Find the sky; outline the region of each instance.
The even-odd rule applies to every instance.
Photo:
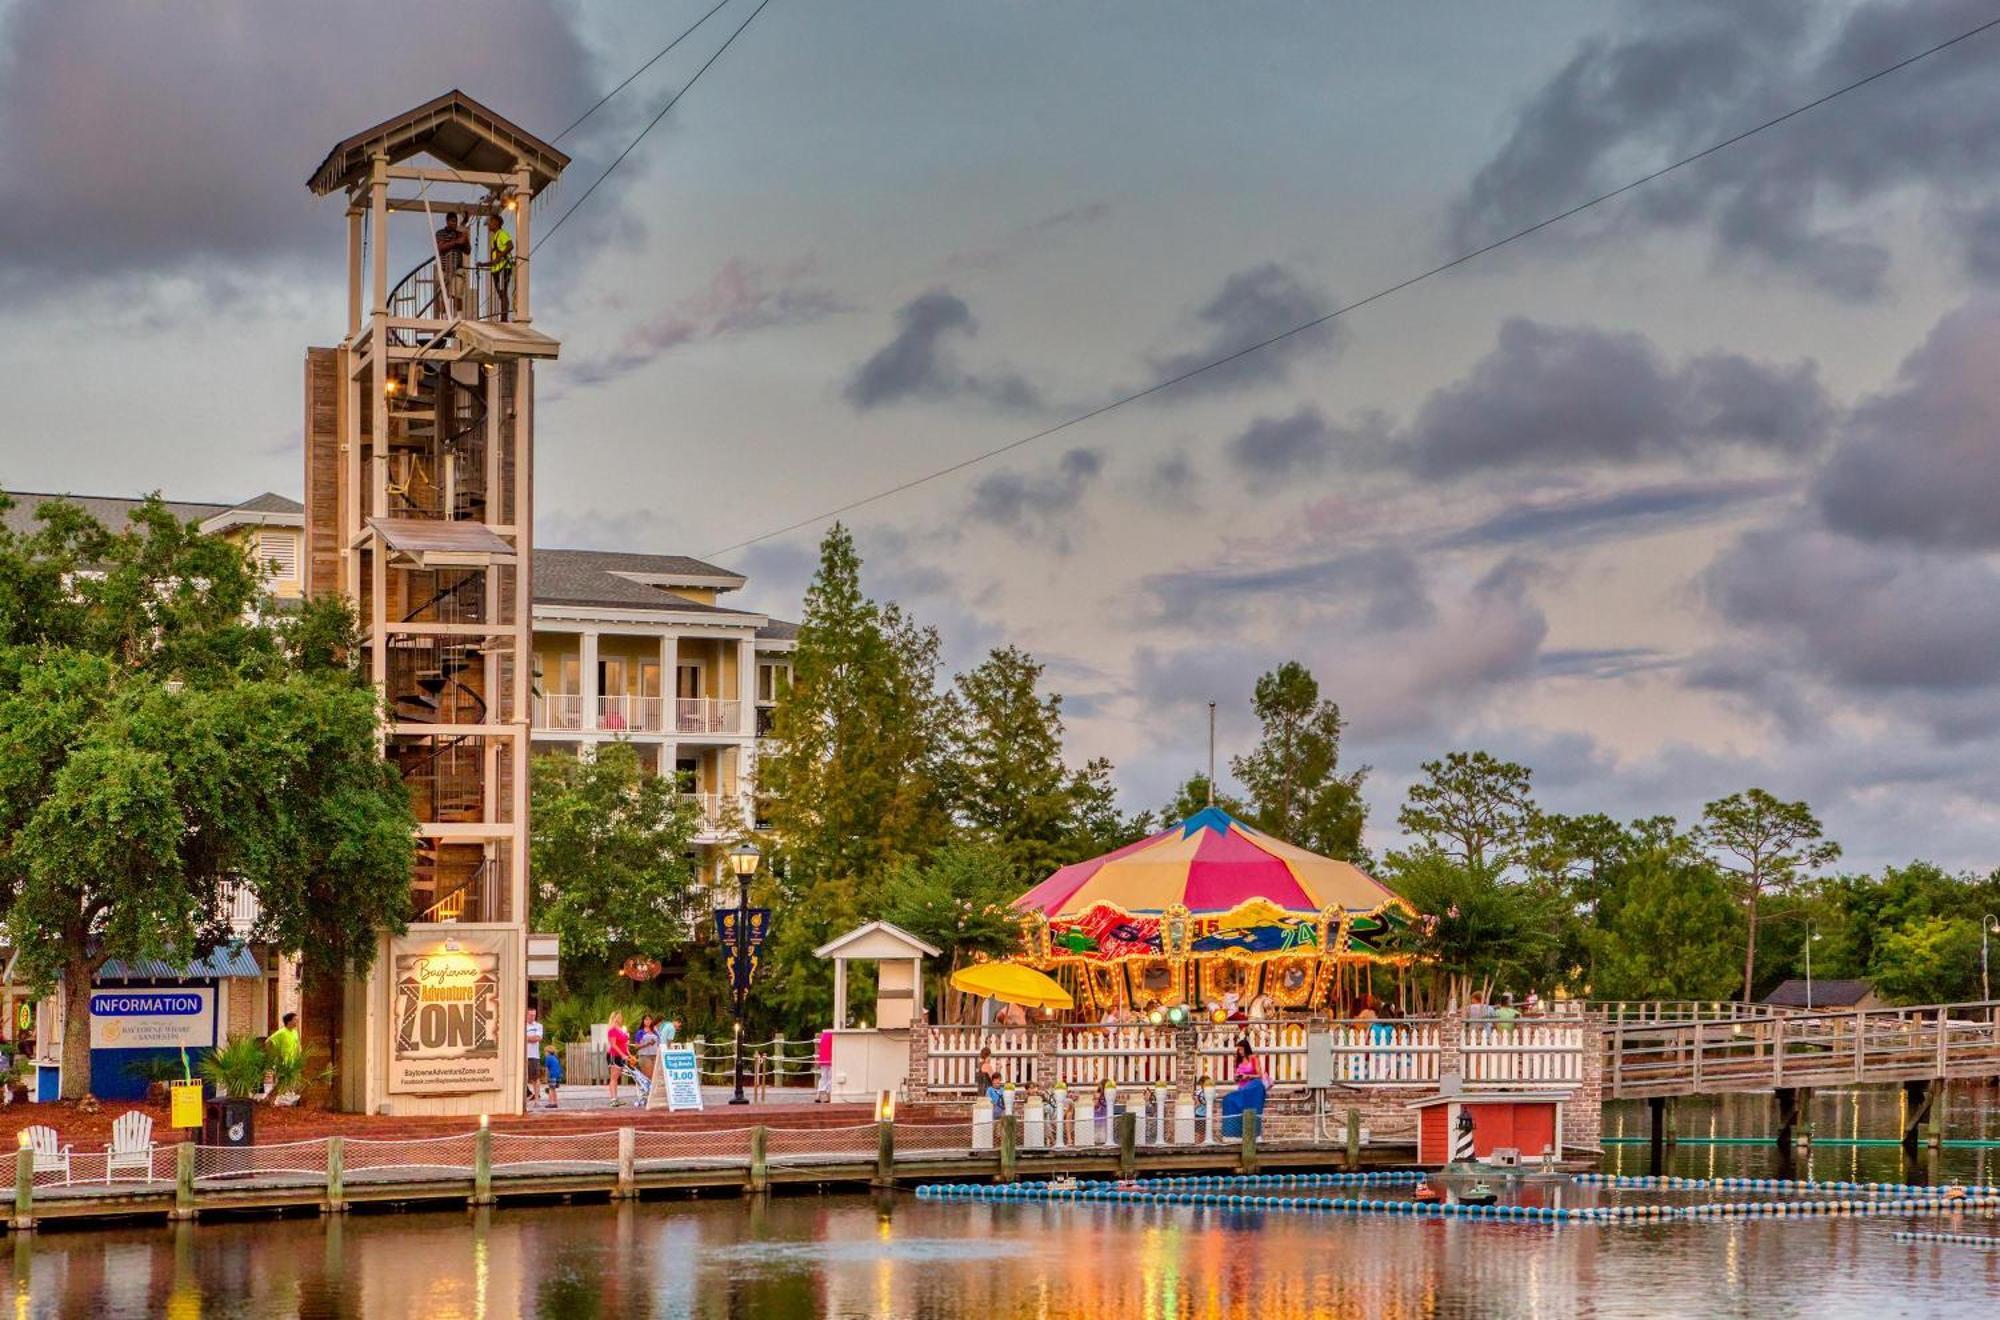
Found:
[[[1370,845],[1396,845],[1395,812],[1423,760],[1477,747],[1529,764],[1545,808],[1694,819],[1704,802],[1752,785],[1811,802],[1857,869],[1921,858],[1988,870],[2000,856],[2000,30],[1991,31],[1500,251],[1113,412],[851,512],[869,590],[937,626],[954,669],[1010,642],[1033,652],[1064,699],[1072,756],[1109,755],[1127,808],[1156,806],[1205,761],[1206,702],[1218,702],[1222,762],[1253,744],[1252,683],[1287,658],[1305,662],[1348,720],[1343,763],[1369,766]],[[1999,16],[1992,1],[1610,5],[1544,0],[1402,6],[1293,0],[772,3],[534,258],[536,326],[564,344],[539,377],[537,537],[542,544],[707,555],[1025,437],[1398,282]],[[342,209],[302,185],[333,142],[454,86],[551,138],[714,3],[247,5],[0,0],[0,485],[221,501],[301,487],[302,352],[344,329]],[[544,234],[756,6],[734,0],[560,143],[576,161],[537,206]],[[719,557],[751,578],[742,603],[793,618],[824,521]],[[421,216],[390,235],[397,270],[422,255]]]

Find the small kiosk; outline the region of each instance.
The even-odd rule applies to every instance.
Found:
[[[831,1097],[834,1101],[872,1100],[882,1092],[894,1092],[905,1082],[909,1062],[909,1033],[922,999],[923,959],[938,956],[941,951],[892,924],[880,920],[866,924],[815,950],[815,957],[834,961],[834,998]],[[847,965],[855,961],[873,961],[878,964],[876,1001],[872,1026],[849,1027]]]

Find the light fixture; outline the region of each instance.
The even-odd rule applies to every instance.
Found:
[[[743,842],[729,852],[729,863],[733,873],[740,879],[748,878],[756,873],[761,861],[761,852],[753,843]]]
[[[484,1130],[489,1127],[490,1117],[488,1113],[483,1112],[478,1115],[480,1129]]]
[[[1149,1013],[1147,1019],[1150,1025],[1157,1026],[1162,1025],[1165,1019],[1164,1013],[1160,1010],[1156,1008]]]
[[[1185,1024],[1188,1019],[1187,1011],[1183,1006],[1175,1005],[1168,1012],[1168,1019],[1171,1024],[1178,1027]]]
[[[384,390],[385,396],[393,398],[401,391],[401,379],[391,374],[385,379]]]
[[[504,201],[504,209],[510,212],[518,210],[518,197],[510,196]]]
[[[895,1115],[896,1102],[894,1092],[885,1090],[878,1093],[876,1109],[876,1117],[878,1122],[893,1122]]]

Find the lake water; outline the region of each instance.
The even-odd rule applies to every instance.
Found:
[[[929,1202],[903,1196],[834,1195],[537,1207],[45,1232],[11,1241],[16,1316],[610,1316],[779,1317],[820,1315],[1062,1320],[1068,1317],[1541,1316],[1992,1316],[2000,1312],[2000,1252],[1895,1242],[1897,1227],[1938,1227],[1935,1216],[1589,1226],[1428,1221],[1178,1208]],[[1964,1178],[1992,1182],[2000,1151],[1957,1149],[1906,1168],[1898,1148],[1820,1146],[1799,1164],[1819,1178]],[[1765,1146],[1679,1146],[1674,1169],[1687,1174],[1772,1173],[1775,1155]],[[1683,1105],[1678,1130],[1762,1135],[1760,1103],[1732,1100],[1723,1106]],[[1614,1147],[1607,1168],[1644,1169],[1644,1147]],[[1608,1115],[1607,1127],[1643,1133],[1643,1107]],[[1990,1095],[1973,1103],[1966,1134],[1995,1119]],[[1958,1228],[2000,1236],[2000,1219],[1965,1215]],[[1861,1100],[1862,1118],[1879,1124],[1894,1095]]]

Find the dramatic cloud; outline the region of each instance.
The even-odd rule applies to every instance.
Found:
[[[1304,404],[1288,417],[1258,417],[1228,445],[1228,456],[1253,490],[1266,490],[1281,486],[1292,480],[1321,470],[1333,448],[1331,427],[1318,409]]]
[[[1678,530],[1713,519],[1740,513],[1744,508],[1796,490],[1797,482],[1789,478],[1748,478],[1665,482],[1602,493],[1513,502],[1464,529],[1437,538],[1435,546],[1452,549],[1502,547],[1533,543],[1545,548],[1553,544],[1572,544]]]
[[[339,224],[334,204],[318,208],[303,183],[326,150],[340,139],[458,86],[533,132],[552,134],[595,99],[587,57],[564,8],[526,0],[495,0],[476,9],[367,0],[335,6],[235,4],[220,0],[137,6],[101,0],[21,0],[7,11],[0,33],[0,287],[25,296],[80,277],[154,281],[190,273],[210,282],[253,284],[274,260],[322,244],[327,279],[337,279]]]
[[[972,519],[1006,529],[1023,538],[1041,541],[1062,554],[1070,549],[1066,522],[1104,470],[1101,451],[1077,447],[1064,453],[1052,469],[1034,473],[1009,471],[991,474],[981,479],[972,490],[968,513]]]
[[[1333,311],[1334,300],[1276,263],[1268,263],[1230,275],[1214,298],[1195,313],[1204,336],[1194,347],[1152,360],[1156,380],[1169,380]],[[1337,344],[1339,329],[1328,322],[1198,375],[1175,390],[1219,392],[1284,381],[1298,359]]]
[[[1993,548],[2000,545],[2000,300],[1989,296],[1943,317],[1923,345],[1904,362],[1894,389],[1861,403],[1853,412],[1820,475],[1816,492],[1820,508],[1829,525],[1865,538],[1943,547]]]
[[[1482,470],[1695,458],[1723,446],[1794,454],[1817,445],[1833,412],[1811,362],[1773,368],[1727,352],[1701,356],[1671,368],[1646,336],[1583,327],[1557,327],[1513,317],[1501,326],[1496,347],[1465,378],[1431,393],[1409,426],[1386,437],[1390,460],[1428,477],[1451,478]]]
[[[916,297],[897,312],[897,334],[856,369],[843,393],[858,411],[909,400],[935,400],[970,397],[1010,411],[1040,407],[1040,393],[1021,376],[1008,372],[977,375],[958,367],[950,340],[971,338],[978,328],[965,301],[947,290],[936,289]]]
[[[716,274],[706,290],[631,331],[613,352],[567,360],[560,378],[564,384],[595,385],[635,371],[685,345],[729,338],[777,327],[810,324],[848,309],[835,294],[813,282],[811,261],[800,261],[772,272],[738,258],[730,258]]]
[[[1256,608],[1272,608],[1290,620],[1305,612],[1345,612],[1355,623],[1376,631],[1400,630],[1430,622],[1435,612],[1419,561],[1400,547],[1384,546],[1324,556],[1265,564],[1229,563],[1154,574],[1142,579],[1141,586],[1159,619],[1170,622],[1207,623],[1239,619]]]
[[[1481,245],[1855,80],[1993,17],[1981,0],[1869,0],[1840,15],[1806,6],[1707,2],[1637,7],[1632,30],[1614,39],[1592,39],[1523,106],[1505,143],[1477,175],[1454,211],[1449,242],[1454,251]],[[1572,239],[1633,222],[1664,228],[1706,227],[1720,257],[1788,270],[1836,296],[1855,298],[1879,294],[1889,263],[1889,251],[1854,219],[1864,205],[1914,188],[1959,241],[1974,272],[1991,269],[1991,212],[2000,162],[2000,87],[1982,53],[1969,46],[1934,57],[1879,86],[1810,113],[1632,194],[1568,230]]]

